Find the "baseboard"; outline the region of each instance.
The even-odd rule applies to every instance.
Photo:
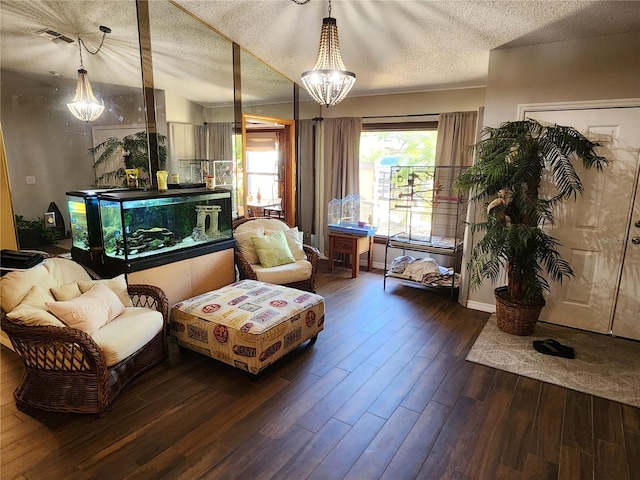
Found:
[[[496,309],[495,304],[488,304],[480,302],[474,301],[469,300],[468,302],[467,300],[466,308],[491,313],[495,313]]]

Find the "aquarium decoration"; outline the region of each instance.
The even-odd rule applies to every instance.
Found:
[[[223,209],[219,206],[197,205],[195,209],[197,213],[197,223],[193,230],[192,235],[193,240],[200,241],[217,238],[221,235],[218,225],[219,221],[219,213]],[[207,218],[209,221],[209,227],[207,230],[206,226]]]
[[[132,255],[175,245],[174,234],[169,229],[160,227],[155,227],[148,229],[138,229],[127,238],[127,254]],[[124,242],[122,238],[118,238],[116,241],[117,246],[116,250],[116,254],[122,254],[124,251]]]

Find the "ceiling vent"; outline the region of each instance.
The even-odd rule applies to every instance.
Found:
[[[54,30],[47,28],[41,30],[36,32],[37,35],[41,37],[46,38],[54,42],[74,43],[73,39],[62,34]]]

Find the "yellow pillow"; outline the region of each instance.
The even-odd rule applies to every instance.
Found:
[[[35,284],[30,290],[20,304],[7,314],[8,319],[17,323],[25,325],[38,326],[51,326],[64,327],[64,324],[47,310],[47,302],[53,301],[53,297],[47,292]]]
[[[102,283],[96,283],[93,287],[81,296],[71,300],[59,302],[51,302],[45,303],[49,310],[65,324],[70,327],[77,328],[89,334],[91,334],[110,321],[125,311],[125,307],[115,293]]]
[[[293,263],[296,261],[288,245],[284,232],[278,231],[270,235],[252,237],[252,241],[257,252],[261,265],[266,268]]]
[[[303,248],[303,233],[299,231],[297,226],[291,228],[287,230],[282,230],[287,240],[287,243],[292,253],[295,260],[302,260],[306,259],[306,253]],[[279,230],[265,230],[265,235],[271,235]]]
[[[80,290],[83,294],[90,290],[97,282],[103,284],[115,293],[123,304],[125,306],[133,306],[128,290],[126,279],[124,273],[111,279],[94,280],[77,282]]]

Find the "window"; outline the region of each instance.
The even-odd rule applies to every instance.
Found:
[[[437,122],[421,122],[419,123],[383,124],[364,124],[360,139],[360,149],[359,174],[361,205],[361,217],[365,216],[365,220],[378,228],[377,233],[384,236],[388,234],[389,200],[390,176],[391,167],[395,165],[412,166],[435,166],[435,155],[437,135]]]

